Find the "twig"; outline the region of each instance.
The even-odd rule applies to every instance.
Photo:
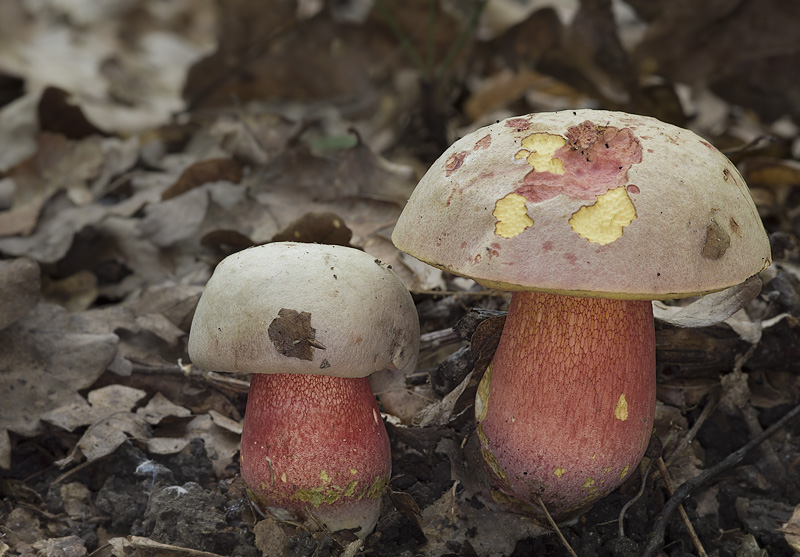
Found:
[[[769,143],[773,143],[776,141],[776,137],[768,134],[764,134],[757,136],[750,141],[736,148],[728,149],[722,151],[728,158],[755,150],[760,147],[760,144],[765,141]]]
[[[561,532],[545,505],[541,497],[537,495],[538,502],[544,513],[550,525],[553,529],[559,538],[561,542],[570,555],[574,557],[578,557],[577,555]]]
[[[448,328],[420,334],[420,351],[437,348],[443,346],[461,342],[461,340],[456,333],[453,328]]]
[[[672,496],[665,504],[661,512],[655,519],[653,530],[648,537],[648,541],[643,553],[643,557],[653,557],[663,543],[667,522],[675,510],[694,490],[708,481],[715,476],[740,463],[750,450],[759,445],[776,432],[800,415],[800,405],[798,405],[762,433],[720,462],[678,487]]]
[[[694,439],[702,426],[712,414],[719,404],[721,396],[720,390],[714,390],[711,394],[708,402],[701,412],[696,421],[684,437],[679,442],[666,461],[667,466],[672,466],[676,459],[680,457],[686,448]]]
[[[678,509],[685,526],[692,541],[700,557],[707,557],[707,554],[703,547],[701,542],[695,531],[691,522],[682,504],[678,504]],[[665,485],[670,495],[674,495],[674,489],[669,472],[663,458],[659,457],[657,460],[658,467]]]
[[[652,459],[647,464],[642,475],[641,485],[636,495],[623,505],[618,518],[618,534],[620,538],[625,537],[624,530],[624,518],[627,511],[643,494],[645,489],[648,476],[652,466]]]

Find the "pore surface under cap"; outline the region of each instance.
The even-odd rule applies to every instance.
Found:
[[[402,283],[393,272],[370,255],[355,249],[338,246],[294,243],[273,243],[248,249],[229,256],[218,265],[199,302],[192,324],[189,341],[189,354],[195,364],[209,370],[254,373],[289,373],[320,374],[341,377],[363,377],[390,366],[406,372],[415,366],[419,341],[419,323],[412,298]]]
[[[578,110],[535,114],[504,120],[476,131],[455,142],[432,166],[414,191],[395,228],[392,239],[400,249],[425,262],[489,286],[515,290],[538,290],[577,295],[650,299],[681,297],[726,288],[740,283],[764,269],[771,260],[768,240],[747,186],[734,165],[714,147],[694,133],[647,117],[608,111]]]

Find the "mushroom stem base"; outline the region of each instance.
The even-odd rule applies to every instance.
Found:
[[[493,500],[527,514],[542,515],[539,497],[556,520],[573,518],[621,484],[639,463],[647,446],[653,426],[655,402],[655,342],[651,302],[574,297],[534,292],[515,292],[498,348],[478,390],[475,407],[482,452],[494,483]]]
[[[263,509],[281,509],[301,518],[314,518],[331,530],[356,529],[355,534],[363,538],[373,530],[380,512],[380,500],[391,471],[391,462],[389,440],[367,378],[343,378],[315,375],[275,374],[257,374],[252,377],[242,435],[241,473],[250,495]]]

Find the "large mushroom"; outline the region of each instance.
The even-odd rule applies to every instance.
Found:
[[[535,114],[500,121],[459,139],[436,161],[417,186],[396,225],[392,238],[397,247],[422,261],[490,287],[514,291],[498,349],[479,386],[475,404],[478,438],[493,481],[493,500],[525,512],[542,515],[542,505],[557,519],[572,518],[623,482],[642,458],[653,427],[655,399],[655,357],[652,300],[676,299],[725,289],[748,280],[770,264],[769,242],[745,182],[735,166],[713,146],[691,132],[647,117],[616,112],[580,110]]]
[[[200,298],[192,324],[188,350],[193,363],[207,370],[253,373],[242,432],[241,473],[253,501],[281,516],[316,519],[332,531],[351,529],[361,538],[372,532],[380,512],[380,498],[391,473],[390,443],[367,377],[376,371],[392,367],[404,372],[414,369],[419,346],[419,324],[412,297],[394,273],[372,256],[351,248],[316,244],[273,243],[240,251],[220,262]]]

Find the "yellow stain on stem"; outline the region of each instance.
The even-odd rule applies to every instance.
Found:
[[[515,193],[510,193],[496,202],[492,215],[498,220],[495,227],[495,234],[507,239],[516,236],[535,223],[527,214],[527,209],[525,199],[522,195]]]
[[[488,411],[490,393],[493,369],[492,364],[489,364],[478,386],[474,406],[475,416],[478,423],[484,420]]]
[[[577,234],[591,242],[603,245],[613,242],[622,236],[624,227],[628,226],[637,217],[635,208],[624,186],[610,190],[597,197],[594,204],[582,207],[572,215],[569,221],[570,226]]]
[[[614,412],[615,417],[620,420],[623,421],[627,420],[628,416],[628,403],[623,392],[620,396],[615,409]]]

